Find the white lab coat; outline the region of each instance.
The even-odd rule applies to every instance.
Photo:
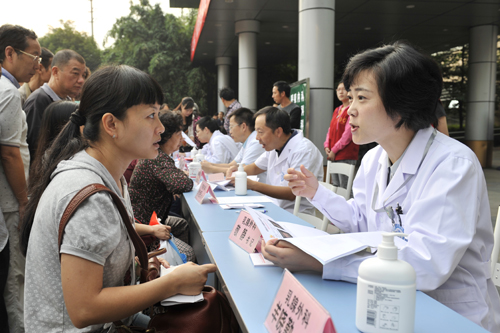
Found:
[[[243,144],[240,150],[234,160],[237,163],[242,163],[248,165],[254,163],[265,151],[265,150],[256,138],[257,133],[254,130],[248,137]],[[266,183],[267,171],[258,175],[259,182]]]
[[[237,154],[239,150],[235,142],[230,136],[222,134],[218,129],[212,135],[209,141],[202,149],[202,154],[205,155],[205,160],[209,162],[218,164],[223,163],[230,163],[234,159]]]
[[[316,176],[319,181],[323,181],[323,157],[318,149],[311,141],[304,137],[301,131],[293,130],[298,133],[288,141],[278,158],[277,150],[267,151],[259,157],[255,163],[257,167],[263,170],[267,170],[267,178],[266,183],[275,186],[288,186],[288,181],[284,180],[284,176],[287,172],[288,168],[293,168],[299,171],[301,163]],[[294,208],[295,201],[275,199],[273,198],[274,203],[284,209],[292,213]],[[308,200],[304,199],[301,203],[299,211],[310,214],[314,214],[314,208]]]
[[[371,208],[376,182],[380,191],[374,208],[381,208],[386,199],[385,206],[395,207],[398,202],[403,210],[402,221],[405,232],[409,234],[408,245],[399,251],[399,257],[412,265],[417,273],[417,288],[442,303],[476,323],[493,332],[500,332],[500,298],[490,276],[490,258],[493,246],[493,234],[489,203],[483,171],[474,153],[464,145],[440,133],[436,135],[427,155],[419,168],[427,142],[434,130],[430,127],[418,132],[408,147],[391,181],[387,187],[388,155],[380,146],[373,149],[366,154],[353,184],[354,199],[347,201],[342,197],[320,188],[311,202],[337,226],[345,232],[392,231],[392,222],[385,212],[376,212]],[[359,264],[372,255],[352,255],[325,265],[322,278],[356,282]],[[410,175],[414,175],[406,185],[400,187]]]

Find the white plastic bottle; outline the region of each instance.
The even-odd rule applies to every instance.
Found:
[[[198,153],[198,149],[195,147],[194,146],[190,153],[190,156],[194,162],[196,156]]]
[[[238,195],[247,195],[247,174],[244,170],[244,164],[240,162],[238,169],[238,171],[234,173],[235,181],[235,194]]]
[[[198,173],[201,169],[201,165],[199,161],[198,163],[198,158],[196,155],[193,159],[193,160],[189,165],[188,167],[189,171],[189,177],[194,180],[195,179],[196,179]]]
[[[357,286],[356,321],[356,327],[361,331],[367,333],[377,333],[381,332],[394,333],[406,333],[414,331],[416,288],[416,276],[415,271],[409,263],[398,259],[398,250],[394,243],[394,236],[408,236],[401,233],[383,233],[383,240],[378,248],[377,257],[364,260],[359,267]]]

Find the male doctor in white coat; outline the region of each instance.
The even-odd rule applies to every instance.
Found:
[[[240,108],[229,115],[229,129],[231,138],[236,142],[242,143],[242,147],[234,159],[234,160],[226,164],[222,163],[216,164],[206,161],[202,161],[201,164],[202,169],[207,173],[216,173],[221,172],[225,174],[230,167],[235,166],[240,163],[247,165],[256,161],[265,151],[256,139],[254,112],[247,108]],[[259,175],[259,182],[266,182],[266,173]]]
[[[300,165],[306,166],[319,181],[323,181],[323,158],[321,153],[311,141],[304,137],[301,131],[291,129],[290,118],[286,112],[275,107],[269,106],[258,111],[255,115],[255,129],[257,133],[256,138],[266,151],[253,163],[244,167],[246,175],[257,175],[267,171],[266,183],[257,182],[247,179],[247,188],[272,197],[275,204],[288,211],[293,213],[295,198],[284,177],[289,168],[299,170]],[[306,200],[302,200],[299,211],[310,214],[314,214],[314,207]],[[230,177],[232,172],[236,170],[236,166],[228,169],[227,177]]]
[[[482,168],[475,155],[468,147],[436,131],[431,125],[437,125],[435,110],[442,87],[442,78],[438,65],[431,59],[423,55],[407,44],[397,43],[366,51],[353,57],[347,66],[343,80],[352,103],[349,110],[351,129],[355,144],[364,144],[375,141],[380,145],[366,154],[353,184],[354,198],[348,201],[330,191],[323,190],[313,175],[303,166],[300,171],[290,169],[285,177],[294,193],[307,198],[338,227],[345,232],[392,231],[402,230],[408,234],[407,245],[400,250],[398,256],[412,265],[416,272],[418,289],[491,332],[500,332],[500,298],[490,276],[490,258],[493,246],[493,234],[488,197]],[[284,242],[263,244],[263,256],[280,266],[295,270],[315,270],[323,273],[323,278],[356,282],[360,263],[373,255],[366,253],[351,255],[323,266],[304,252]]]

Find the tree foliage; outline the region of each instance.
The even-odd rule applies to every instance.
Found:
[[[98,47],[94,39],[86,33],[76,31],[73,21],[67,21],[65,22],[61,20],[60,22],[62,26],[58,28],[50,27],[50,32],[39,39],[41,46],[45,47],[55,54],[58,51],[64,49],[70,49],[75,51],[81,55],[85,60],[88,67],[93,71],[98,68],[101,63],[101,51]]]
[[[210,73],[202,67],[195,67],[190,64],[190,45],[196,19],[197,10],[191,10],[185,15],[177,17],[171,14],[164,14],[159,4],[151,6],[148,0],[142,0],[139,5],[131,5],[129,15],[118,19],[107,36],[114,39],[113,45],[104,51],[103,63],[124,64],[133,66],[150,74],[159,82],[164,91],[166,101],[171,109],[177,106],[183,97],[188,96],[192,97],[199,106],[201,114],[210,114],[208,107],[210,99],[207,93],[210,86],[216,86],[214,74]]]
[[[468,59],[469,55],[468,50],[468,44],[460,47],[456,47],[446,51],[439,52],[433,55],[433,57],[441,67],[443,78],[443,91],[441,99],[447,113],[448,122],[450,123],[451,118],[456,117],[461,131],[464,127],[467,86],[467,79]],[[451,101],[458,101],[458,105],[452,109],[448,108]]]

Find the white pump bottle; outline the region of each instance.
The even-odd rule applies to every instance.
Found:
[[[234,173],[235,181],[235,194],[238,195],[247,195],[247,174],[244,170],[244,165],[243,163],[239,163],[238,171]]]
[[[194,180],[195,179],[196,179],[198,173],[201,169],[201,165],[199,161],[197,156],[195,156],[194,155],[193,160],[189,165],[188,167],[189,171],[189,177]]]
[[[378,248],[377,257],[368,259],[362,262],[358,270],[356,316],[356,327],[361,331],[367,333],[377,333],[382,332],[393,333],[414,332],[416,289],[416,272],[410,264],[402,260],[398,260],[398,250],[394,243],[394,236],[408,236],[401,233],[383,233],[383,240]]]

